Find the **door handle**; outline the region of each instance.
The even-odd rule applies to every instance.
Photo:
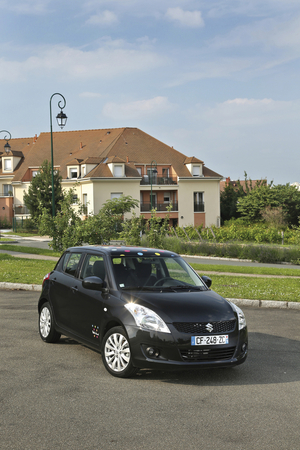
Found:
[[[78,287],[76,286],[74,286],[71,288],[73,292],[78,292]]]

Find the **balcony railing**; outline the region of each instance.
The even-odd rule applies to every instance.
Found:
[[[153,202],[152,207],[157,209],[157,212],[167,212],[167,207],[170,206],[170,203],[161,203]],[[140,205],[140,208],[141,212],[150,212],[151,210],[151,203],[146,203],[142,202]],[[178,211],[178,203],[172,203],[172,207],[171,211]]]
[[[205,211],[205,207],[204,203],[194,203],[194,212],[203,212]]]
[[[152,179],[152,185],[176,185],[177,183],[177,177],[170,177],[154,176],[153,174]],[[151,176],[145,175],[142,179],[140,184],[143,185],[151,185]]]
[[[30,214],[28,208],[24,205],[14,205],[14,211],[15,215],[24,214],[28,215]]]
[[[0,197],[12,197],[13,195],[13,194],[11,191],[9,192],[0,193]]]

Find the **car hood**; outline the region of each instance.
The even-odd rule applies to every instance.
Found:
[[[209,291],[159,292],[154,293],[150,292],[123,292],[122,297],[125,302],[133,302],[151,309],[157,313],[166,323],[179,322],[216,321],[230,320],[235,319],[235,314],[229,302],[213,291]]]

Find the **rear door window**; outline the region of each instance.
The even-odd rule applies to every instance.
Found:
[[[75,276],[76,275],[79,264],[82,254],[83,253],[70,253],[69,256],[70,257],[66,257],[63,264],[63,271],[67,274],[73,276]]]

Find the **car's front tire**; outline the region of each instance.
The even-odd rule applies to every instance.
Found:
[[[54,327],[54,319],[52,309],[49,303],[47,302],[43,304],[39,313],[39,332],[41,339],[45,342],[49,343],[53,343],[57,342],[60,338],[61,334],[56,331]]]
[[[132,376],[136,373],[137,369],[133,366],[132,361],[132,356],[129,341],[124,329],[121,327],[114,327],[107,332],[104,336],[101,351],[102,355],[102,359],[105,367],[110,374],[117,377],[127,378]]]

